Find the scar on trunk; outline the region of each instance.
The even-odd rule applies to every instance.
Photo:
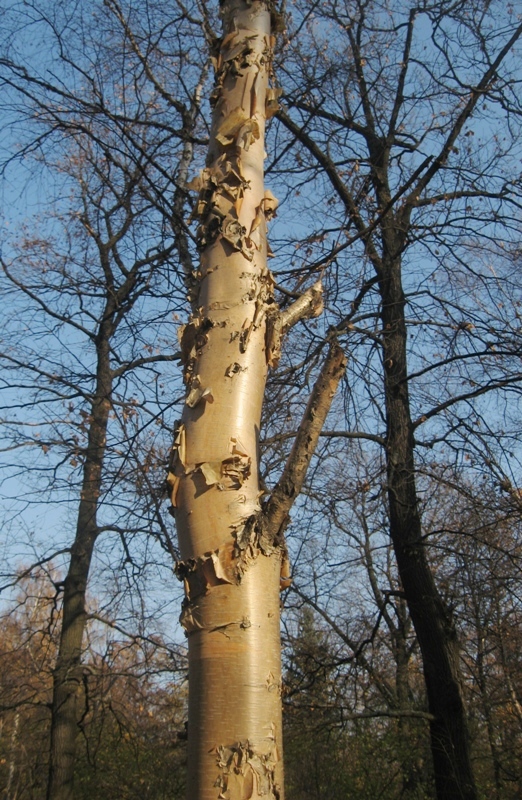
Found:
[[[236,540],[236,552],[238,556],[238,569],[242,575],[260,554],[269,557],[277,553],[281,559],[280,582],[280,591],[287,589],[292,583],[290,559],[284,537],[284,529],[280,530],[280,535],[274,537],[269,529],[268,522],[262,509],[248,517],[244,518],[240,526],[236,526],[234,533]],[[286,522],[291,521],[288,516]]]
[[[185,384],[189,384],[194,375],[196,364],[199,357],[208,340],[208,334],[210,330],[215,324],[210,318],[193,315],[188,324],[179,326],[177,333],[181,354],[181,359],[183,366],[183,376]]]
[[[282,682],[281,678],[278,678],[270,671],[267,676],[266,681],[266,688],[269,693],[276,692],[280,694],[282,690]]]

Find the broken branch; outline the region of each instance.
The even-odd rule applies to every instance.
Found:
[[[281,536],[288,521],[289,512],[304,483],[305,477],[333,399],[339,383],[344,374],[346,366],[346,358],[343,350],[335,339],[330,345],[329,351],[313,389],[301,422],[295,441],[280,479],[264,507],[263,514],[265,518],[264,533],[272,543],[277,541]]]
[[[277,367],[281,354],[281,341],[284,334],[300,320],[319,316],[323,312],[322,283],[319,279],[285,310],[267,316],[266,350],[267,356],[267,362],[270,367]]]
[[[303,319],[319,316],[323,310],[322,292],[323,292],[321,280],[320,279],[308,289],[293,303],[285,310],[281,312],[281,325],[284,332],[288,330],[299,321]]]

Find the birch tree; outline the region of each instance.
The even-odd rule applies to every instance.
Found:
[[[258,468],[259,430],[267,370],[278,363],[282,334],[300,319],[321,313],[321,287],[316,283],[283,312],[274,301],[274,279],[267,265],[266,223],[274,216],[278,203],[263,181],[265,122],[277,111],[279,91],[274,82],[272,63],[275,35],[281,22],[273,3],[262,0],[226,0],[220,5],[224,32],[214,51],[216,82],[212,95],[213,113],[207,165],[190,187],[200,192],[196,207],[200,261],[193,289],[193,308],[190,320],[179,332],[187,394],[182,417],[176,431],[169,479],[182,559],[176,568],[187,592],[181,618],[189,644],[188,798],[283,798],[279,587],[288,577],[283,534],[291,505],[300,488],[335,388],[344,370],[344,355],[332,341],[291,455],[273,493],[263,501]]]

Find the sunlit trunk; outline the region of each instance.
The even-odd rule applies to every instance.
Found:
[[[186,596],[182,618],[189,645],[189,764],[187,796],[190,800],[260,798],[282,798],[279,599],[282,548],[277,543],[263,547],[252,525],[245,524],[259,512],[258,441],[262,402],[268,365],[276,359],[277,337],[267,332],[267,317],[278,312],[273,299],[273,279],[267,267],[266,220],[275,212],[275,199],[265,190],[263,177],[265,121],[276,101],[276,92],[269,88],[272,47],[270,11],[266,2],[231,0],[222,4],[223,38],[215,58],[216,86],[213,95],[214,110],[207,166],[192,186],[198,190],[200,268],[195,286],[194,313],[180,334],[187,394],[183,415],[177,430],[169,478],[182,558],[177,571],[185,581]]]

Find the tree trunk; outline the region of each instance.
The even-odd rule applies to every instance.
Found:
[[[258,440],[262,402],[268,365],[274,362],[276,345],[267,332],[267,317],[275,310],[272,275],[267,268],[266,221],[276,208],[273,196],[263,188],[264,122],[277,98],[275,90],[268,88],[273,44],[269,4],[260,0],[227,0],[222,4],[223,32],[219,53],[215,54],[216,87],[213,93],[214,110],[207,167],[192,185],[199,190],[198,212],[199,220],[198,241],[201,254],[193,316],[180,333],[187,394],[182,420],[177,430],[169,477],[181,552],[178,574],[184,579],[186,594],[182,617],[189,648],[188,799],[195,800],[258,798],[269,800],[283,797],[281,737],[279,597],[282,545],[262,547],[253,527],[244,524],[259,513]]]
[[[86,623],[85,597],[94,545],[98,534],[97,513],[100,494],[112,387],[112,378],[110,366],[110,322],[106,321],[102,324],[97,344],[97,383],[91,407],[91,413],[75,539],[71,549],[71,556],[67,575],[65,579],[62,609],[62,623],[57,658],[53,676],[53,691],[51,711],[51,740],[49,774],[47,800],[72,800],[76,745],[78,730],[78,697],[82,682],[81,660],[82,656],[82,641]]]
[[[387,472],[390,515],[390,531],[402,583],[421,650],[429,708],[435,719],[430,723],[431,745],[437,795],[438,800],[476,800],[477,795],[471,765],[467,728],[459,665],[459,650],[454,623],[438,592],[426,555],[416,492],[413,427],[410,412],[406,357],[405,299],[402,288],[400,258],[383,259],[379,280],[382,300],[383,357],[384,362],[387,434]],[[400,241],[392,242],[392,252],[400,252]]]
[[[7,784],[5,788],[5,800],[15,800],[18,793],[17,789],[12,792],[15,777],[16,767],[16,760],[19,737],[20,717],[20,711],[17,709],[14,718],[13,728],[11,732],[9,747]]]
[[[400,740],[399,744],[400,762],[402,777],[402,785],[400,797],[404,800],[416,800],[423,792],[427,780],[426,771],[423,767],[423,754],[419,747],[419,739],[418,735],[419,721],[411,718],[407,714],[412,705],[412,689],[410,683],[410,673],[411,651],[408,637],[411,627],[411,619],[408,614],[406,601],[400,598],[395,607],[396,625],[389,625],[396,667],[395,676],[397,703],[398,709],[406,711],[406,715],[398,718],[397,733]]]

